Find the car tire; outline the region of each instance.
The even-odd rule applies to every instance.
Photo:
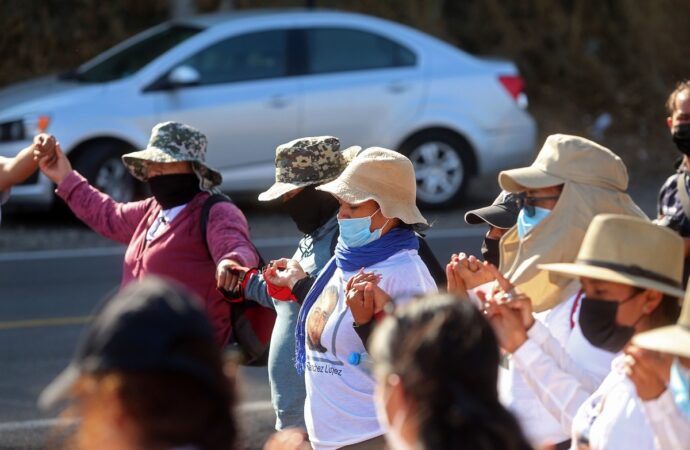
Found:
[[[121,156],[132,149],[115,142],[100,142],[83,149],[72,162],[74,168],[86,178],[90,184],[113,199],[118,202],[130,202],[138,199],[143,191],[143,185],[133,178],[121,160]]]
[[[475,161],[473,151],[469,145],[463,138],[452,132],[445,130],[428,130],[415,135],[403,143],[399,150],[410,159],[414,167],[417,180],[417,203],[421,208],[432,209],[440,209],[458,205],[462,198],[470,177],[475,172]]]

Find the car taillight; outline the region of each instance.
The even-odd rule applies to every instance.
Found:
[[[524,79],[518,75],[503,75],[499,77],[499,81],[508,92],[518,104],[522,108],[527,108],[527,97],[524,91],[525,85]]]

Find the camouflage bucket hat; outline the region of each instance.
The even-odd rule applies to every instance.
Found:
[[[354,158],[361,148],[356,146],[340,151],[340,143],[337,138],[330,136],[300,138],[278,146],[276,150],[275,164],[276,168],[275,183],[266,191],[260,194],[258,198],[261,201],[272,201],[293,190],[312,185],[319,185],[333,180],[339,176],[345,168],[350,160]]]
[[[188,161],[192,163],[192,168],[200,180],[200,189],[208,191],[222,182],[222,175],[205,164],[205,159],[207,143],[207,138],[202,132],[188,125],[176,122],[158,123],[152,130],[151,136],[146,149],[126,154],[122,156],[123,163],[134,177],[145,182],[148,178],[149,163],[168,163]]]

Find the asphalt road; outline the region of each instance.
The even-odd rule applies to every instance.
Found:
[[[107,247],[103,248],[56,250],[32,252],[6,252],[0,255],[0,449],[27,449],[42,448],[46,438],[46,433],[55,423],[56,411],[42,412],[36,408],[36,398],[44,386],[67,365],[81,331],[95,305],[105,296],[117,287],[121,274],[121,263],[124,247]],[[272,430],[274,417],[269,403],[270,397],[266,371],[260,367],[241,371],[240,378],[242,398],[239,413],[242,418],[249,448],[258,448]],[[438,229],[428,235],[429,243],[439,259],[445,261],[451,251],[460,249],[477,253],[483,230],[478,228]],[[291,237],[258,239],[256,243],[265,258],[270,259],[293,254],[296,239]]]

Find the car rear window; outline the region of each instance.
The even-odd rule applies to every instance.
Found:
[[[416,65],[416,56],[411,50],[387,38],[367,31],[344,28],[312,28],[307,30],[307,41],[309,50],[308,71],[313,74],[365,70],[411,66]]]
[[[78,81],[89,82],[106,82],[125,78],[135,73],[156,58],[170,49],[203,30],[195,27],[176,25],[164,29],[125,48],[93,66],[86,69],[77,71],[74,76]]]

